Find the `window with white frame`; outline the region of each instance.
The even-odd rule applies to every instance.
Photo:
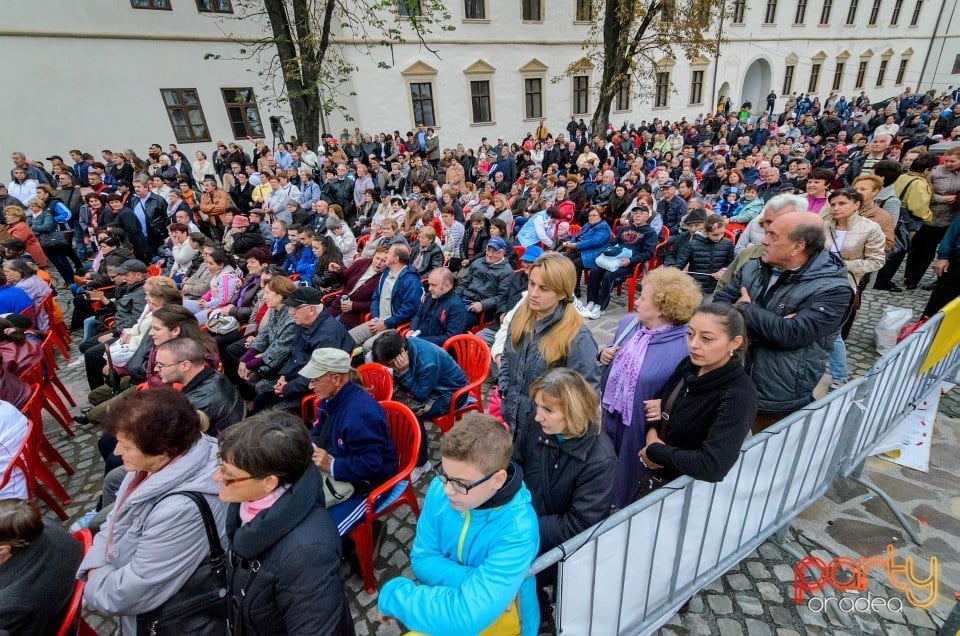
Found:
[[[667,107],[669,104],[670,82],[670,71],[661,71],[656,73],[655,78],[655,86],[654,107]]]

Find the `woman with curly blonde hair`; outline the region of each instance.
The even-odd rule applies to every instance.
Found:
[[[598,387],[597,345],[592,334],[573,304],[573,293],[576,280],[576,269],[571,261],[559,253],[547,253],[537,259],[530,270],[527,294],[510,323],[506,346],[500,363],[499,388],[502,400],[501,412],[512,431],[533,424],[536,408],[528,390],[533,381],[548,369],[556,367],[567,367],[580,373],[594,388]]]
[[[644,278],[634,314],[621,318],[613,343],[601,351],[599,360],[603,366],[602,415],[603,430],[613,442],[619,464],[614,506],[623,507],[631,503],[645,469],[637,460],[637,453],[646,446],[646,423],[644,401],[653,399],[677,366],[688,354],[686,339],[687,324],[701,301],[700,287],[691,276],[675,268],[661,267],[650,272]]]

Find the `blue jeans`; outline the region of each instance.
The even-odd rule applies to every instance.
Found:
[[[91,316],[84,319],[83,326],[83,340],[93,340],[97,335],[97,323],[96,316]]]
[[[841,336],[838,333],[833,345],[829,359],[829,369],[833,384],[834,383],[840,384],[848,382],[848,375],[845,344]]]

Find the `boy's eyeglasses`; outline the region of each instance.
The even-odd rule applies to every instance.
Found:
[[[459,480],[448,477],[444,472],[442,467],[438,467],[437,471],[439,478],[443,484],[449,483],[457,494],[466,495],[473,489],[484,483],[493,477],[498,471],[493,471],[482,478],[472,483],[467,484]]]

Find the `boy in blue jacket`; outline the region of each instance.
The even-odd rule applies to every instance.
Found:
[[[387,582],[381,590],[378,601],[383,618],[397,618],[407,629],[436,636],[460,636],[477,634],[496,623],[506,634],[509,625],[524,636],[536,636],[539,626],[539,612],[534,579],[526,574],[539,549],[538,522],[519,467],[511,461],[512,441],[508,430],[489,416],[471,412],[441,439],[442,468],[427,492],[411,554],[412,567],[419,584],[400,576]]]

